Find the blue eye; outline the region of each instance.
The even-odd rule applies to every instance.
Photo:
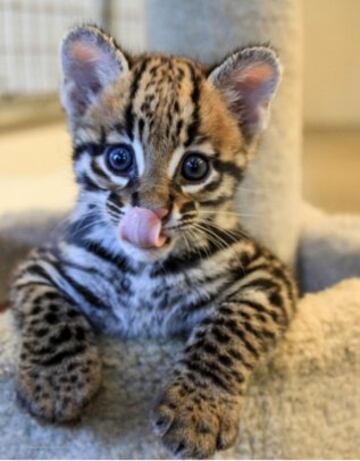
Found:
[[[207,175],[209,171],[209,162],[207,158],[200,154],[189,154],[184,160],[182,166],[181,172],[184,178],[190,181],[198,181],[204,179]]]
[[[106,156],[106,162],[110,170],[111,170],[115,173],[121,174],[125,174],[129,172],[133,166],[134,160],[134,152],[132,147],[126,144],[118,144],[107,147],[105,154]]]

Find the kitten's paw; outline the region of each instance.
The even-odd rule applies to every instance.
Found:
[[[209,458],[218,449],[225,449],[234,444],[238,432],[239,414],[239,403],[230,396],[226,396],[213,386],[201,389],[193,387],[185,378],[167,387],[159,400],[152,414],[152,421],[155,432],[161,436],[164,444],[177,458]]]
[[[101,365],[99,360],[85,360],[82,362],[69,362],[59,367],[44,367],[40,366],[26,367],[20,365],[17,378],[17,397],[20,404],[33,416],[43,421],[56,422],[66,422],[78,419],[81,415],[82,411],[92,398],[100,387],[101,379]]]

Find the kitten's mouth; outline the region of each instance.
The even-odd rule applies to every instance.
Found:
[[[121,239],[140,249],[150,250],[154,250],[163,248],[169,244],[171,240],[169,236],[165,235],[163,228],[163,222],[160,216],[147,208],[134,207],[127,211],[122,220],[119,228],[119,232]]]

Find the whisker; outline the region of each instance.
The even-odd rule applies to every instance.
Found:
[[[211,238],[216,242],[220,245],[219,248],[227,248],[228,246],[227,242],[220,237],[214,232],[211,231],[207,228],[201,224],[197,222],[197,223],[192,224],[199,229],[197,230],[201,230],[210,238]]]

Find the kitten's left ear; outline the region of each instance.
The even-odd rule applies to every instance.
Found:
[[[95,101],[105,87],[114,82],[127,72],[129,68],[128,62],[125,56],[119,49],[115,43],[113,38],[106,34],[97,27],[91,25],[87,25],[74,28],[69,32],[63,41],[61,49],[61,61],[64,80],[61,95],[62,103],[71,121],[84,114],[89,105]]]
[[[228,107],[236,118],[245,136],[249,140],[266,126],[269,104],[278,86],[281,75],[281,67],[278,59],[274,51],[270,48],[263,46],[256,46],[246,48],[234,53],[218,66],[212,70],[208,78],[223,95],[226,103]]]

